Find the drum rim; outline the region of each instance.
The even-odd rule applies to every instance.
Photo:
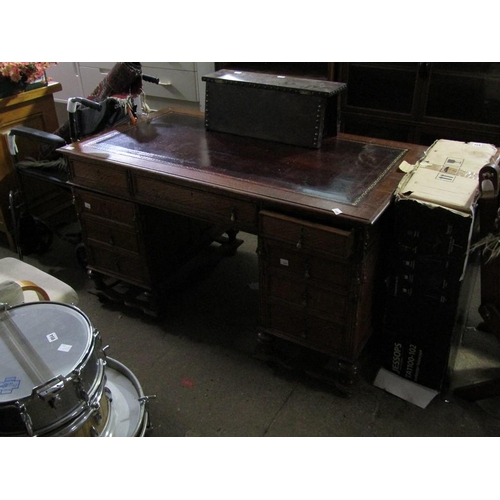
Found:
[[[88,315],[75,305],[54,301],[42,301],[38,302],[17,304],[8,308],[7,311],[30,307],[44,307],[48,305],[62,307],[77,314],[78,318],[83,321],[85,331],[88,337],[85,349],[69,373],[58,374],[64,381],[65,387],[70,387],[79,373],[84,372],[91,360],[95,360],[98,365],[96,369],[96,374],[90,383],[85,386],[89,400],[92,400],[102,381],[105,376],[105,356],[100,343],[100,335],[98,331],[93,325]],[[50,423],[42,426],[38,426],[33,429],[34,435],[45,435],[75,419],[87,407],[87,403],[82,397],[69,412]],[[28,411],[28,415],[37,414],[30,411],[35,393],[40,386],[34,386],[30,393],[21,397],[0,401],[0,409],[14,409],[18,411],[23,405]],[[26,434],[16,432],[10,433],[3,433],[0,429],[0,436],[23,436]]]
[[[90,320],[88,315],[75,305],[62,302],[54,301],[39,301],[37,302],[27,302],[10,306],[7,309],[7,311],[20,308],[27,307],[38,307],[42,306],[43,307],[47,305],[54,305],[61,306],[65,308],[72,309],[84,316],[90,326],[91,324]]]
[[[145,434],[147,427],[149,416],[144,399],[145,397],[142,387],[138,379],[135,375],[126,365],[111,357],[106,357],[106,369],[110,368],[111,369],[126,377],[132,384],[136,390],[138,395],[137,402],[138,400],[140,411],[140,417],[132,435],[129,437],[141,437]]]
[[[72,309],[83,317],[88,327],[87,332],[90,334],[86,349],[82,354],[78,361],[70,372],[66,374],[58,374],[55,376],[62,376],[67,383],[71,382],[75,375],[75,369],[84,369],[97,346],[97,342],[98,332],[93,326],[88,316],[75,305],[52,301],[39,301],[41,302],[26,303],[18,304],[10,307],[6,310],[8,311],[26,306],[36,306],[41,304],[60,305]],[[16,399],[7,399],[3,401],[0,401],[0,410],[2,407],[6,408],[29,402],[33,397],[34,391],[40,386],[34,386],[30,393]]]

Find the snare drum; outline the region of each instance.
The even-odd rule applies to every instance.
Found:
[[[49,433],[43,435],[50,437],[107,437],[106,431],[111,409],[111,398],[110,391],[104,385],[106,379],[104,377],[100,388],[92,401],[73,419]]]
[[[87,416],[89,412],[103,398],[105,378],[105,359],[99,332],[93,328],[87,316],[79,309],[69,304],[53,302],[35,302],[17,305],[0,312],[0,436],[23,436],[66,435],[74,432],[75,423]]]

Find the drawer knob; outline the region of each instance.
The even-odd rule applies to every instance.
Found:
[[[310,274],[309,265],[307,264],[305,265],[304,274],[305,278],[308,279],[310,278]]]
[[[304,228],[301,228],[300,233],[300,235],[297,243],[296,246],[297,249],[301,249],[303,248],[304,236]]]
[[[231,222],[235,222],[236,220],[236,213],[235,208],[232,208],[230,218]]]

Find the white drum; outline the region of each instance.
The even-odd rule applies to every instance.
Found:
[[[147,408],[149,397],[144,395],[142,388],[138,380],[132,372],[124,365],[113,358],[107,357],[106,362],[106,389],[109,390],[111,405],[107,425],[102,434],[111,437],[143,437],[150,428],[149,419]]]
[[[0,311],[0,436],[21,436],[70,435],[75,429],[76,422],[96,416],[104,396],[105,370],[105,358],[101,345],[100,333],[93,328],[87,316],[75,306],[54,302],[34,302],[17,305]]]

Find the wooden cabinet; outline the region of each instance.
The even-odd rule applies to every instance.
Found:
[[[55,108],[53,94],[61,90],[61,85],[57,83],[52,83],[47,86],[0,99],[0,134],[6,136],[13,127],[22,125],[50,132],[55,131],[59,127]],[[0,231],[6,235],[10,248],[14,250],[10,219],[8,193],[17,186],[14,170],[10,153],[8,149],[6,137],[1,137],[0,146]],[[33,144],[21,138],[17,141],[20,149],[26,154],[29,150],[33,150]],[[38,188],[38,195],[42,194]]]
[[[352,360],[358,357],[370,333],[370,326],[366,319],[370,315],[371,303],[371,291],[378,247],[372,235],[368,239],[366,234],[313,223],[263,210],[260,214],[259,260],[261,300],[261,323],[264,331],[280,337],[341,359]]]
[[[448,139],[469,142],[483,142],[497,144],[500,139],[500,63],[407,63],[339,63],[336,79],[347,83],[347,90],[343,95],[341,122],[342,132],[428,145],[439,139]]]

